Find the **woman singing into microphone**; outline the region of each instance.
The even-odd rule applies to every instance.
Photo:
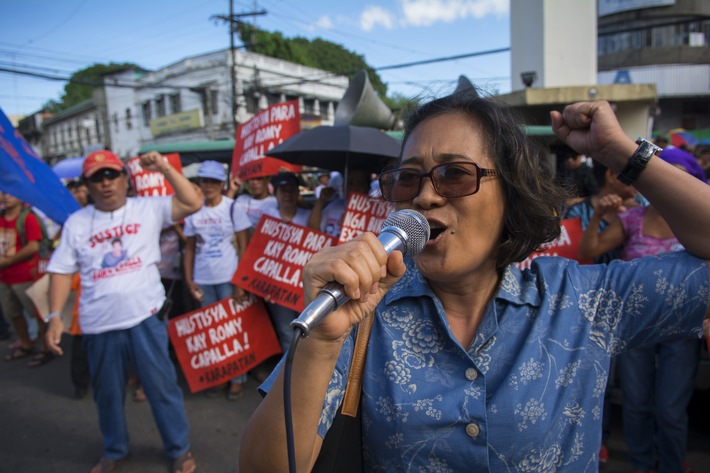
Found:
[[[361,399],[364,471],[597,472],[603,397],[611,355],[669,337],[700,337],[709,297],[707,262],[710,257],[710,187],[652,155],[656,150],[644,141],[638,145],[624,134],[608,102],[577,103],[550,114],[555,135],[573,149],[592,157],[626,178],[662,213],[685,250],[627,262],[581,266],[573,261],[554,257],[534,259],[530,270],[521,271],[512,263],[522,261],[541,244],[555,239],[560,233],[559,212],[567,196],[556,184],[545,157],[534,152],[510,111],[492,98],[481,98],[470,93],[459,93],[426,103],[413,113],[406,125],[400,164],[380,174],[382,197],[426,216],[432,235],[421,253],[406,261],[397,250],[388,256],[373,234],[365,234],[348,243],[318,252],[305,267],[303,280],[307,303],[332,280],[343,285],[350,300],[323,320],[301,343],[295,355],[291,388],[297,472],[310,472],[342,398],[350,364],[357,323],[374,316],[364,372]],[[283,403],[283,372],[280,365],[262,387],[267,394],[249,422],[240,448],[240,471],[288,472]]]

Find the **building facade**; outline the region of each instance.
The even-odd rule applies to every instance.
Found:
[[[598,0],[598,84],[656,84],[658,96],[653,128],[661,133],[678,127],[690,130],[710,129],[710,2],[703,0]]]
[[[56,115],[42,124],[42,155],[50,164],[66,157],[87,155],[90,150],[107,148],[124,158],[135,156],[142,147],[177,142],[205,142],[234,139],[234,125],[249,120],[256,112],[275,103],[298,99],[303,127],[333,124],[335,107],[349,85],[347,77],[250,52],[234,51],[234,62],[228,49],[187,58],[156,71],[147,72],[127,69],[104,76],[104,86],[95,88],[92,99]],[[233,63],[235,80],[232,88],[232,67]],[[237,98],[233,105],[233,87]]]

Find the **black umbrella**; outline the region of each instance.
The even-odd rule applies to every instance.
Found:
[[[312,166],[324,169],[343,172],[347,169],[363,169],[370,172],[379,173],[390,160],[399,158],[401,143],[376,128],[347,125],[339,126],[320,126],[300,132],[267,152],[265,154],[293,164]]]

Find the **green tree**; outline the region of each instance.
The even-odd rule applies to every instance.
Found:
[[[286,38],[279,32],[269,32],[256,28],[252,25],[245,23],[239,23],[238,34],[245,47],[250,51],[307,66],[324,70],[351,78],[359,71],[365,68],[373,88],[387,104],[392,105],[387,97],[387,86],[376,72],[366,62],[363,56],[345,49],[342,45],[318,38],[312,40],[302,37]]]
[[[103,84],[103,76],[107,74],[112,73],[131,68],[140,71],[144,71],[141,67],[131,63],[112,63],[106,64],[101,64],[97,63],[74,72],[65,86],[64,91],[59,101],[50,100],[46,105],[56,112],[62,111],[92,98],[93,89]]]

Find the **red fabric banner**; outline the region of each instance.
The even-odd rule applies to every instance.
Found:
[[[263,302],[252,295],[246,302],[238,304],[231,298],[224,299],[213,304],[170,320],[168,328],[170,339],[189,386],[192,393],[227,382],[233,378],[252,369],[265,360],[281,351],[278,340]]]
[[[166,196],[174,194],[174,190],[163,174],[159,172],[152,172],[144,170],[140,164],[140,157],[135,157],[127,160],[126,166],[132,187],[139,196]],[[163,155],[168,161],[178,172],[182,173],[182,167],[178,153]]]
[[[298,100],[275,104],[255,114],[253,118],[237,127],[235,138],[235,144],[232,161],[231,176],[244,180],[254,177],[269,176],[282,171],[300,172],[303,168],[275,158],[265,156],[265,152],[269,150],[294,135],[300,132],[300,116]]]
[[[269,297],[271,302],[301,312],[305,308],[301,274],[303,267],[313,254],[323,248],[335,245],[335,238],[321,232],[301,226],[283,222],[267,215],[262,216],[232,279],[232,283],[243,288],[247,291],[262,297]]]
[[[592,262],[588,260],[581,260],[578,256],[578,251],[579,245],[583,232],[581,225],[581,221],[579,217],[574,218],[561,221],[561,231],[560,235],[555,241],[541,245],[540,249],[532,254],[522,262],[514,263],[519,269],[527,269],[531,267],[532,260],[540,256],[557,256],[575,260],[583,264],[591,264]]]
[[[362,193],[352,192],[349,195],[338,244],[346,242],[365,232],[372,232],[379,236],[383,224],[389,214],[393,212],[394,208],[392,204],[380,198],[374,198]]]

